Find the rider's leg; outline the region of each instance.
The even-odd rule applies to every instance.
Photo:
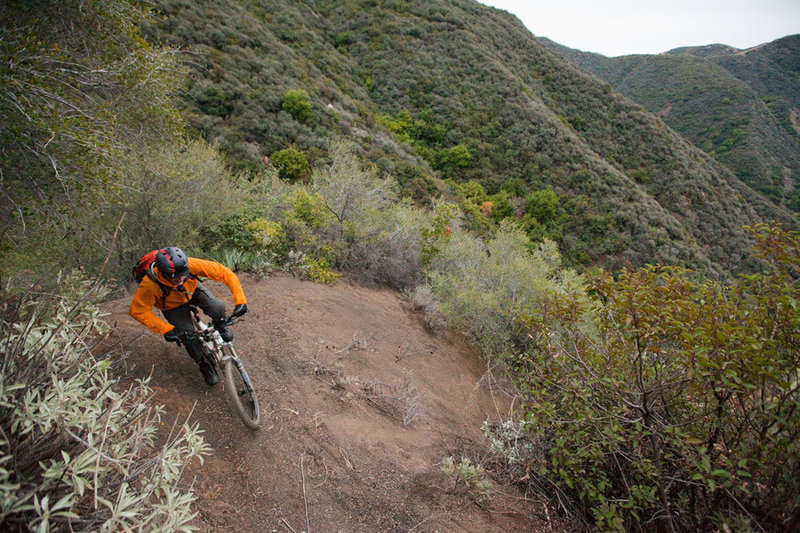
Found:
[[[194,327],[190,314],[189,304],[188,303],[173,309],[162,311],[165,319],[177,329],[184,332],[193,331]]]
[[[226,326],[222,325],[222,320],[225,316],[225,306],[223,302],[217,298],[207,289],[199,283],[192,297],[191,302],[201,308],[212,320],[215,327],[225,341],[233,341],[233,336],[232,331]]]
[[[189,356],[197,363],[206,383],[211,386],[219,383],[219,378],[214,368],[205,361],[201,342],[197,335],[193,330],[194,326],[191,320],[189,306],[190,305],[186,304],[182,306],[163,312],[164,318],[179,330],[186,333],[182,336],[181,340]]]

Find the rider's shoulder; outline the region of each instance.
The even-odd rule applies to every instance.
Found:
[[[138,283],[136,287],[137,292],[145,291],[146,292],[152,292],[154,293],[161,290],[158,283],[149,276],[144,276]]]
[[[188,264],[191,271],[192,267],[199,268],[209,268],[213,269],[226,268],[223,264],[216,261],[195,257],[187,256]]]

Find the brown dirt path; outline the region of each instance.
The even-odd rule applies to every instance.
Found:
[[[188,476],[198,496],[196,525],[203,531],[326,532],[529,532],[560,530],[542,518],[546,512],[542,503],[524,497],[512,487],[494,481],[492,499],[482,506],[466,491],[454,489],[439,467],[444,457],[468,452],[475,456],[487,449],[480,428],[485,419],[497,419],[508,407],[511,400],[496,388],[487,387],[486,366],[467,344],[451,335],[433,335],[423,327],[421,318],[396,292],[341,282],[331,288],[280,274],[264,279],[242,276],[250,313],[234,327],[236,347],[254,381],[262,407],[262,430],[253,433],[237,419],[220,386],[208,388],[186,353],[143,328],[127,315],[128,298],[122,298],[107,305],[125,354],[125,374],[129,379],[151,375],[157,402],[167,405],[166,430],[176,418],[185,419],[192,409],[214,451],[203,465],[192,465]],[[226,287],[209,282],[212,291],[231,304]]]

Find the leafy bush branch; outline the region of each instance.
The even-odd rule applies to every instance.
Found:
[[[91,287],[76,274],[62,278],[53,296],[33,291],[23,294],[3,293],[4,310],[0,324],[0,341],[4,347],[0,382],[0,524],[9,530],[70,531],[168,530],[189,531],[194,496],[179,485],[184,467],[195,458],[200,460],[209,450],[196,425],[185,424],[171,433],[161,448],[154,444],[163,408],[149,404],[152,392],[145,379],[123,388],[111,375],[111,360],[95,356],[107,329],[96,303],[105,295],[103,290]]]
[[[491,483],[486,477],[485,469],[479,464],[474,464],[467,458],[462,458],[457,464],[452,456],[448,456],[443,460],[441,468],[443,473],[453,480],[453,486],[451,490],[455,493],[462,491],[466,491],[474,496],[479,502],[484,503],[490,499],[492,488]]]
[[[582,292],[551,293],[537,313],[526,315],[525,324],[532,345],[518,356],[517,382],[524,397],[527,437],[539,444],[527,459],[545,492],[564,494],[604,529],[628,529],[651,523],[671,531],[700,531],[746,524],[764,530],[778,530],[784,521],[798,521],[799,487],[800,390],[797,385],[800,362],[800,315],[797,310],[800,293],[796,280],[800,270],[800,239],[797,234],[761,225],[753,230],[757,255],[769,266],[765,273],[743,278],[733,285],[694,281],[687,270],[657,266],[622,272],[617,279],[604,271],[590,277],[588,301]]]

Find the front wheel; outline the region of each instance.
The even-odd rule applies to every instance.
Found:
[[[256,394],[249,377],[245,370],[243,365],[239,359],[237,359],[231,348],[231,356],[224,362],[224,371],[226,382],[226,391],[230,400],[233,405],[236,412],[246,426],[252,429],[260,429],[260,411]]]

